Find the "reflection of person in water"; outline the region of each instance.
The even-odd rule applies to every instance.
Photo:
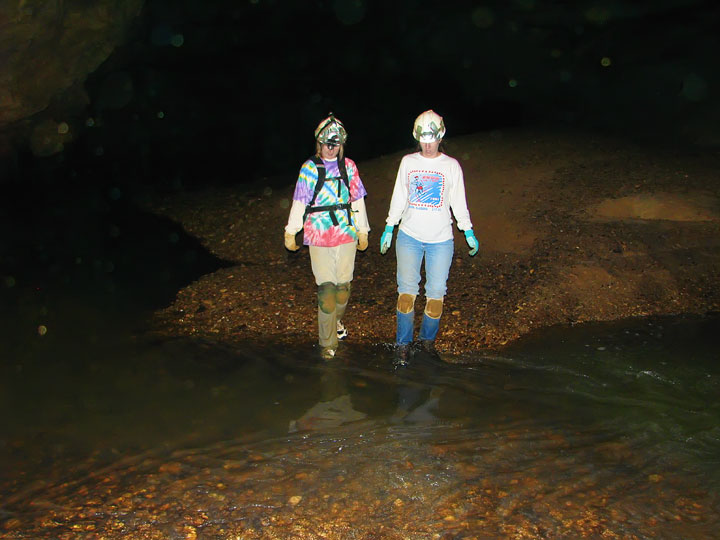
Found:
[[[364,419],[367,415],[354,409],[348,385],[345,371],[340,366],[328,365],[322,370],[320,379],[321,385],[320,400],[309,409],[299,418],[290,422],[289,432],[330,429],[344,424]]]
[[[298,417],[289,422],[288,432],[332,430],[351,423],[366,420],[388,421],[392,424],[410,424],[431,425],[466,414],[467,396],[460,395],[443,385],[434,385],[427,381],[437,380],[438,374],[447,372],[447,366],[438,362],[428,361],[430,357],[425,356],[414,363],[414,370],[406,372],[400,378],[395,375],[385,377],[379,372],[370,373],[370,378],[349,371],[346,367],[333,364],[323,365],[316,381],[320,387],[309,390],[319,396],[318,401],[312,404]]]
[[[391,417],[391,421],[395,423],[416,423],[421,424],[434,423],[438,420],[437,415],[439,407],[439,400],[443,390],[439,387],[433,387],[429,388],[418,385],[403,385],[398,388],[398,401],[397,408]]]

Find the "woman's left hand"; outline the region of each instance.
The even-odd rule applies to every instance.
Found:
[[[367,249],[368,245],[368,235],[367,233],[359,232],[358,235],[358,244],[357,249],[360,251],[364,251]]]
[[[469,255],[474,256],[478,251],[479,247],[479,243],[472,229],[469,229],[464,232],[467,244],[470,248]]]

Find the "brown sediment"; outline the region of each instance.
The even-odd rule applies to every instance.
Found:
[[[696,487],[668,457],[650,461],[632,445],[546,428],[507,428],[472,439],[459,440],[452,426],[441,440],[402,440],[402,431],[369,427],[362,423],[335,427],[327,437],[306,433],[257,444],[228,441],[209,448],[152,452],[124,459],[70,483],[62,479],[76,471],[65,469],[57,480],[48,479],[31,493],[6,503],[9,515],[0,517],[0,537],[7,539],[234,539],[282,538],[343,540],[348,538],[419,539],[452,538],[601,538],[624,539],[657,538],[711,538],[717,529],[717,493]]]
[[[440,351],[461,355],[483,349],[497,349],[532,331],[550,326],[642,316],[716,311],[720,305],[720,189],[716,153],[675,154],[581,134],[504,131],[452,139],[448,153],[459,159],[464,169],[469,208],[481,249],[476,258],[469,257],[462,233],[456,230],[456,248],[437,346]],[[283,234],[295,179],[289,176],[283,188],[260,184],[179,194],[153,204],[150,210],[176,220],[211,252],[233,264],[184,287],[171,305],[155,314],[156,330],[164,334],[200,336],[231,343],[265,338],[288,343],[314,341],[316,333],[316,290],[306,248],[291,254],[283,248]],[[368,251],[358,254],[352,294],[345,322],[352,342],[392,342],[394,338],[396,294],[394,253],[379,255],[379,242],[401,152],[358,164],[369,195],[366,200],[372,229]],[[424,302],[416,302],[418,316]]]

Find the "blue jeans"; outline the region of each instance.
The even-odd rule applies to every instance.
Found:
[[[446,285],[454,251],[454,243],[452,239],[438,243],[424,243],[414,239],[400,230],[397,237],[396,246],[398,293],[418,296],[422,262],[425,258],[425,298],[443,299],[446,293]],[[414,312],[404,313],[397,311],[397,325],[396,344],[405,345],[412,342],[414,331]],[[424,314],[420,334],[420,340],[434,340],[438,332],[439,326],[439,319],[433,319]]]
[[[447,289],[446,285],[454,252],[454,243],[453,239],[438,243],[422,243],[399,230],[397,235],[396,248],[398,294],[408,294],[417,296],[419,292],[420,274],[423,257],[425,258],[425,297],[440,299],[445,297]]]

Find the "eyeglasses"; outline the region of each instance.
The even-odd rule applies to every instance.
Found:
[[[336,147],[340,145],[332,142],[327,142],[329,143],[324,143],[326,147],[330,150],[334,149]]]

